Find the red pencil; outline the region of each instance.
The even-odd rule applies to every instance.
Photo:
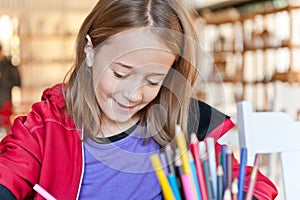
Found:
[[[195,133],[192,133],[191,136],[191,142],[189,146],[189,147],[194,158],[195,165],[197,173],[198,182],[199,182],[200,191],[202,198],[202,200],[208,200],[208,195],[207,191],[205,178],[204,174],[200,157],[199,153],[198,142],[199,142]]]

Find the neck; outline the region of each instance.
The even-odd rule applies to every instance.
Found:
[[[129,129],[130,128],[140,120],[140,116],[138,115],[137,117],[137,115],[133,117],[132,120],[126,121],[128,122],[120,123],[116,122],[109,119],[105,117],[101,120],[101,134],[97,135],[99,137],[110,137],[121,133]]]

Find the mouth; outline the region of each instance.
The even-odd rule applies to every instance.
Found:
[[[121,110],[125,111],[129,111],[133,110],[136,106],[137,105],[131,106],[125,105],[121,103],[114,99],[113,98],[114,101],[118,106]]]

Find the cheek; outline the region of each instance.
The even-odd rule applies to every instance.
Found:
[[[161,87],[157,87],[159,88],[149,88],[145,89],[143,101],[145,102],[143,103],[149,103],[156,98],[159,92]]]
[[[113,76],[112,78],[108,72],[103,72],[101,76],[96,76],[96,74],[93,78],[94,83],[94,87],[96,94],[96,96],[111,96],[111,95],[115,89],[117,84],[115,80],[114,82]]]

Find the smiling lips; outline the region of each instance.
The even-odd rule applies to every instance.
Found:
[[[114,100],[121,110],[128,111],[133,110],[136,106],[137,105],[131,106],[127,106],[122,104],[116,100],[114,98]]]

